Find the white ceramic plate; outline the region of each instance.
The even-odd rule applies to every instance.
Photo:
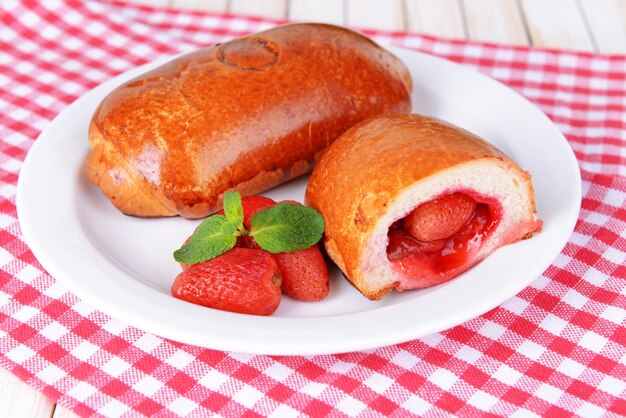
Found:
[[[136,327],[170,339],[215,349],[264,354],[311,354],[334,353],[365,349],[407,341],[445,329],[473,318],[497,306],[520,291],[544,271],[563,248],[576,222],[581,200],[580,174],[574,154],[563,136],[544,114],[515,92],[488,77],[450,62],[417,52],[393,48],[394,52],[409,66],[414,80],[414,111],[451,121],[491,141],[533,175],[539,216],[544,222],[544,232],[531,239],[500,249],[477,266],[455,280],[429,289],[388,294],[381,302],[372,302],[364,298],[343,279],[336,267],[331,270],[331,294],[321,303],[302,303],[284,297],[277,312],[272,317],[260,317],[223,312],[180,301],[170,296],[170,286],[180,269],[170,255],[198,224],[178,218],[146,220],[120,214],[99,191],[88,182],[84,172],[84,162],[88,152],[87,128],[96,106],[114,87],[156,65],[152,64],[127,72],[103,84],[79,99],[59,115],[42,133],[27,156],[18,181],[17,205],[22,231],[33,252],[49,273],[77,295],[97,308]],[[301,178],[267,192],[274,199],[294,199],[302,201],[307,179]]]

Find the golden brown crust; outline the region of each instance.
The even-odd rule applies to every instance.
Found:
[[[395,286],[369,292],[362,282],[360,262],[366,241],[379,220],[387,210],[387,204],[408,187],[425,178],[456,165],[479,159],[497,159],[507,165],[516,166],[501,152],[487,142],[468,132],[441,120],[418,115],[397,114],[377,117],[360,123],[348,130],[325,152],[312,173],[306,193],[306,203],[322,213],[325,221],[325,247],[330,257],[361,292],[370,299],[377,300]],[[532,188],[529,175],[525,173],[528,178],[526,187]]]
[[[117,88],[101,103],[92,120],[90,132],[92,151],[87,164],[88,176],[122,212],[139,216],[170,216],[178,214],[190,218],[203,217],[216,210],[225,191],[238,190],[246,194],[258,193],[309,171],[322,150],[346,129],[361,120],[384,113],[409,111],[410,107],[410,76],[405,66],[395,57],[362,35],[339,27],[319,24],[295,24],[275,28],[192,53],[169,62]]]

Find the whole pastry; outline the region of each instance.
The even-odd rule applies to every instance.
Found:
[[[364,36],[344,28],[321,24],[294,24],[274,28],[191,53],[173,60],[122,85],[109,94],[95,111],[89,130],[91,150],[87,163],[88,176],[120,211],[130,215],[152,217],[181,215],[187,218],[203,217],[219,209],[225,191],[235,190],[247,195],[258,193],[310,171],[324,149],[351,125],[370,117],[391,112],[405,112],[410,110],[411,79],[407,69],[400,60]]]
[[[347,131],[327,149],[312,173],[306,194],[307,203],[322,213],[325,223],[324,243],[328,254],[351,282],[368,298],[376,300],[393,289],[402,290],[428,287],[450,280],[473,266],[501,246],[529,237],[541,230],[542,224],[536,215],[534,194],[530,175],[494,146],[465,130],[444,121],[420,115],[399,114],[380,116],[358,124]]]

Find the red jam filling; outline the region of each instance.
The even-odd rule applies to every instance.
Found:
[[[394,223],[389,230],[389,243],[387,249],[388,258],[392,263],[395,270],[400,272],[408,280],[415,279],[419,283],[414,283],[415,287],[422,287],[442,282],[438,278],[449,279],[470,267],[473,256],[480,248],[485,240],[497,226],[501,217],[498,203],[469,192],[465,192],[439,197],[418,207],[405,218]],[[477,203],[469,208],[465,204],[464,224],[455,226],[452,235],[443,238],[435,233],[431,235],[437,239],[426,241],[419,240],[413,235],[426,236],[418,234],[414,225],[424,225],[440,231],[452,230],[447,226],[458,222],[457,209],[451,206],[472,198]],[[414,287],[403,285],[404,288]]]

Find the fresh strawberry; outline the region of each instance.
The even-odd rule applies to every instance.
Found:
[[[281,287],[283,293],[298,300],[305,301],[319,301],[325,298],[329,294],[329,284],[328,267],[317,243],[308,249],[292,252],[274,254],[283,279]],[[300,205],[300,202],[292,200],[284,200],[279,203],[290,203]]]
[[[465,194],[459,193],[455,193],[450,195],[424,203],[411,212],[403,221],[403,225],[409,234],[419,241],[428,242],[449,238],[456,234],[472,217],[476,209],[476,201]]]
[[[323,299],[329,293],[329,279],[327,266],[318,243],[307,249],[293,252],[269,254],[276,262],[282,278],[282,292],[296,299],[306,301],[317,301]],[[242,197],[242,204],[244,215],[244,225],[247,230],[251,230],[251,219],[259,211],[272,207],[278,203],[266,197],[259,196]],[[244,235],[237,238],[236,248],[242,247],[248,249],[262,251],[252,236]],[[280,202],[296,204],[301,204],[293,199]],[[181,264],[184,270],[190,265]],[[221,210],[217,213],[223,215],[225,211]]]
[[[298,300],[305,301],[318,301],[324,299],[329,291],[329,279],[327,266],[318,244],[307,249],[293,252],[273,254],[281,273],[282,282],[281,289],[283,293]],[[255,213],[279,203],[302,204],[293,200],[287,200],[270,204],[266,202],[246,206],[244,197],[242,202],[244,206],[244,216],[250,220]],[[260,248],[252,236],[243,236],[243,246],[249,248]]]
[[[387,255],[390,261],[393,261],[415,255],[426,255],[435,253],[441,251],[445,246],[447,241],[445,239],[427,242],[418,241],[410,235],[403,229],[394,229],[389,232],[389,243],[387,249]]]
[[[172,286],[172,294],[177,298],[197,304],[221,310],[254,315],[271,315],[277,308],[281,300],[280,282],[280,271],[272,255],[264,251],[244,248],[234,248],[208,261],[190,265],[178,275]]]
[[[278,253],[274,255],[281,273],[282,281],[281,290],[287,295],[301,301],[319,301],[325,298],[329,292],[329,278],[327,266],[318,244],[316,244],[307,249],[294,252]]]

